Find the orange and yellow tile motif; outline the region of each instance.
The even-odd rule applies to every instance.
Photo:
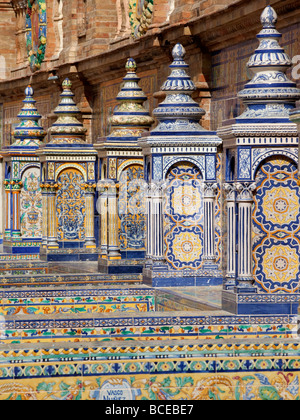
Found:
[[[253,243],[254,241],[253,255],[255,264],[254,273],[257,284],[262,291],[269,292],[289,292],[293,293],[299,290],[300,240],[300,205],[299,188],[297,184],[297,166],[288,159],[274,157],[264,162],[256,175],[257,188],[255,196],[255,206],[253,214],[254,234]]]

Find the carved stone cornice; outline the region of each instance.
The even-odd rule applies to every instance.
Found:
[[[249,138],[274,137],[298,137],[297,127],[291,120],[291,123],[279,124],[239,124],[237,123],[219,128],[217,134],[222,140],[227,139],[243,137]]]
[[[2,9],[7,9],[11,10],[13,9],[12,2],[10,0],[2,1],[0,0],[0,8],[2,12],[4,10]]]
[[[264,8],[260,0],[252,0],[249,5],[249,0],[242,0],[227,7],[210,15],[192,19],[190,20],[189,25],[193,36],[199,36],[201,40],[201,44],[205,45],[210,50],[217,50],[232,45],[234,39],[234,44],[253,38],[259,27],[259,17]],[[297,22],[300,13],[299,4],[299,0],[282,1],[274,0],[269,2],[276,10],[280,18],[278,29],[284,28]]]

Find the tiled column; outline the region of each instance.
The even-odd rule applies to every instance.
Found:
[[[215,201],[216,193],[218,189],[218,185],[215,183],[205,183],[204,186],[204,246],[203,255],[204,265],[207,266],[216,265],[215,239]]]
[[[242,292],[246,293],[249,292],[253,293],[255,289],[253,286],[254,281],[253,274],[252,245],[252,215],[253,193],[256,188],[256,183],[237,183],[236,188],[238,193],[237,197],[238,211],[238,263],[237,292]]]
[[[11,181],[12,203],[12,213],[13,217],[12,226],[12,238],[20,238],[21,236],[20,221],[20,194],[22,186],[22,181],[20,180],[15,180]]]
[[[85,248],[96,248],[94,221],[94,197],[96,184],[86,184],[85,194],[86,200],[86,225],[85,244]]]
[[[108,195],[107,199],[108,219],[108,259],[112,260],[121,259],[121,255],[119,246],[118,233],[118,219],[117,196],[117,188],[115,184],[110,184],[108,188],[107,195]]]
[[[11,235],[11,189],[10,180],[5,180],[4,184],[5,186],[5,239],[10,239]]]
[[[57,240],[57,230],[56,209],[56,195],[57,185],[55,184],[47,184],[48,192],[48,245],[48,249],[58,249],[59,247]]]
[[[236,195],[235,184],[231,183],[224,184],[224,189],[226,197],[227,211],[227,262],[226,277],[224,287],[227,291],[231,289],[236,285]]]

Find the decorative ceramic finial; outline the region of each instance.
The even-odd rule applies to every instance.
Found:
[[[67,78],[63,81],[62,86],[64,90],[70,90],[72,86],[72,83],[69,78]]]
[[[186,51],[184,47],[180,44],[176,44],[172,51],[172,55],[175,61],[176,60],[183,61],[186,55]]]
[[[196,88],[193,82],[189,76],[186,71],[189,67],[187,63],[183,60],[186,54],[185,48],[181,44],[177,44],[173,49],[172,53],[174,60],[170,67],[171,71],[172,70],[171,74],[160,90],[169,92],[173,91],[176,92],[180,91],[188,93],[195,92]]]
[[[23,101],[23,106],[20,113],[19,112],[18,117],[21,121],[19,125],[15,129],[12,133],[16,141],[12,146],[12,148],[18,147],[38,147],[45,137],[46,133],[43,129],[39,124],[39,120],[41,119],[41,115],[38,112],[36,106],[35,107],[36,102],[33,97],[34,93],[33,88],[29,85],[25,90],[26,97]]]
[[[128,72],[136,72],[137,68],[137,65],[135,60],[131,58],[130,57],[127,61],[125,68]]]
[[[275,26],[277,22],[278,17],[276,12],[271,6],[267,6],[264,10],[261,16],[261,22],[264,29],[273,28],[275,28]]]
[[[32,85],[28,85],[25,90],[25,93],[26,97],[33,97],[34,93],[34,91],[32,87],[30,86]]]
[[[144,108],[143,104],[147,99],[147,97],[139,86],[140,78],[136,75],[137,66],[135,60],[130,57],[127,61],[125,68],[127,73],[123,80],[124,84],[116,99],[120,102],[120,103],[114,112],[114,114],[109,121],[112,127],[111,132],[108,137],[109,142],[115,139],[119,141],[121,136],[123,139],[136,141],[137,138],[141,136],[142,133],[149,130],[154,121],[147,110]]]
[[[247,107],[246,111],[237,119],[239,122],[252,123],[280,122],[289,122],[289,112],[295,107],[296,101],[300,99],[300,90],[296,88],[296,83],[292,82],[286,75],[287,70],[292,64],[291,60],[279,44],[279,41],[282,36],[276,29],[277,15],[275,11],[272,7],[268,6],[262,13],[261,20],[263,28],[257,37],[261,43],[248,62],[247,66],[254,74],[253,78],[238,95],[243,101]]]
[[[158,108],[154,110],[153,114],[159,121],[158,127],[151,131],[151,135],[194,135],[205,132],[199,121],[205,113],[205,112],[191,96],[196,89],[195,85],[186,71],[190,67],[184,60],[186,53],[185,49],[181,44],[177,44],[174,48],[172,53],[174,60],[170,66],[171,74],[161,88],[162,91],[166,92],[167,96],[163,103],[160,104]]]
[[[87,130],[83,125],[77,118],[81,113],[79,109],[73,99],[75,95],[71,90],[72,84],[70,80],[67,77],[62,84],[63,90],[61,95],[61,100],[58,106],[54,112],[58,117],[57,121],[52,126],[49,131],[52,137],[51,144],[80,144],[85,143],[85,137]]]

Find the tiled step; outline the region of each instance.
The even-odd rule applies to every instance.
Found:
[[[172,291],[163,291],[151,288],[144,285],[124,285],[108,286],[102,285],[96,285],[78,286],[68,287],[64,285],[59,286],[37,287],[23,287],[15,288],[11,287],[0,290],[0,315],[4,316],[11,315],[42,315],[55,314],[94,313],[131,312],[151,312],[155,310],[162,312],[166,312],[175,311],[185,311],[189,312],[202,311],[215,311],[220,308],[198,299],[197,300],[178,293],[172,294]]]
[[[9,268],[29,268],[42,267],[47,268],[49,264],[39,260],[35,260],[29,261],[31,260],[25,261],[15,260],[17,261],[10,261],[8,262],[4,261],[0,261],[0,269]]]
[[[16,254],[0,253],[0,262],[4,262],[21,261],[38,261],[40,258],[39,254]]]
[[[93,286],[89,285],[84,287],[75,287],[67,289],[65,287],[33,288],[8,289],[0,291],[0,316],[26,315],[32,317],[33,315],[74,314],[100,313],[127,312],[153,312],[155,309],[155,290],[147,287],[137,287],[133,286],[121,287]]]
[[[48,274],[49,269],[48,268],[48,264],[40,261],[26,261],[22,262],[18,261],[11,262],[0,262],[0,276],[7,276],[14,275],[12,276],[29,275],[35,275]]]
[[[283,356],[289,357],[292,356],[299,358],[300,352],[300,344],[299,340],[291,339],[279,339],[275,342],[271,339],[266,338],[262,340],[248,339],[239,340],[231,338],[221,343],[220,340],[206,340],[202,341],[188,340],[180,344],[175,341],[163,340],[152,340],[149,342],[137,342],[124,343],[117,341],[112,341],[104,343],[96,340],[92,343],[88,341],[84,341],[77,343],[67,341],[56,347],[51,343],[35,343],[29,344],[23,343],[12,346],[3,345],[0,349],[0,365],[12,363],[14,365],[18,362],[25,362],[23,363],[35,362],[39,363],[73,361],[81,361],[111,360],[130,359],[135,358],[146,359],[153,356],[157,359],[171,359],[185,356],[192,360],[195,356],[204,358],[208,363],[213,359],[217,359],[224,356],[231,357],[251,357],[258,358],[263,355],[272,358]]]
[[[289,399],[299,399],[299,363],[300,347],[299,340],[239,340],[231,339],[226,341],[214,340],[187,340],[182,343],[167,340],[146,342],[135,341],[125,342],[112,341],[105,343],[96,341],[92,343],[84,341],[78,343],[62,342],[57,346],[50,343],[25,345],[3,346],[0,350],[0,376],[1,399],[85,400],[114,399],[114,395],[133,401],[136,395],[146,400],[163,400],[180,399],[188,401],[198,399],[207,399],[215,389],[222,395],[228,390],[231,399],[235,392],[245,400],[253,399],[252,391],[264,393],[265,399],[270,399],[270,395],[278,400],[280,391],[283,400],[288,395]]]
[[[51,342],[56,343],[68,341],[72,342],[89,341],[106,341],[115,340],[119,341],[136,340],[142,341],[155,340],[177,340],[182,343],[186,340],[204,340],[218,339],[222,342],[234,338],[238,339],[259,338],[271,338],[275,339],[296,337],[297,333],[297,317],[279,316],[272,318],[274,324],[270,324],[271,319],[267,317],[255,316],[235,316],[219,311],[215,314],[211,313],[191,313],[187,314],[179,312],[167,313],[125,314],[118,312],[111,314],[99,313],[72,315],[37,315],[33,317],[23,316],[11,316],[3,317],[0,323],[1,339],[1,344]]]
[[[84,273],[82,274],[60,274],[42,275],[0,276],[0,288],[21,287],[25,286],[30,287],[39,287],[56,285],[73,286],[84,286],[88,284],[99,285],[115,285],[142,284],[142,275],[133,274],[123,275],[112,275],[104,274]]]

